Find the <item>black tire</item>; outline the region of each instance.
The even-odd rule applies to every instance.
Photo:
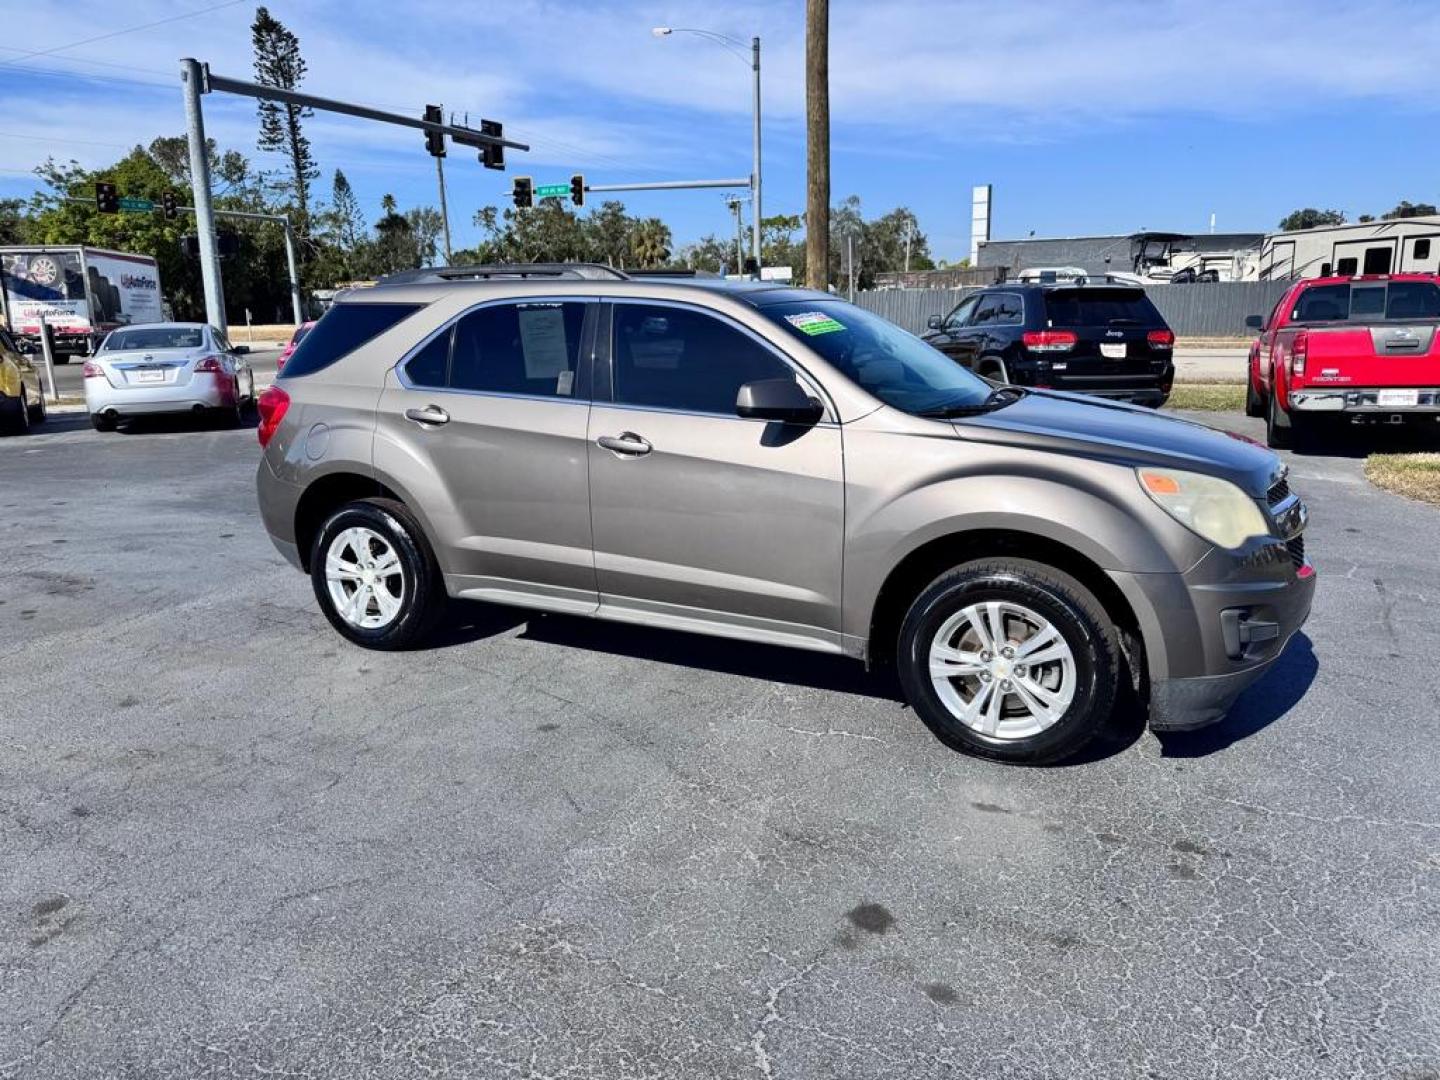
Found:
[[[424,641],[446,609],[447,600],[441,573],[421,527],[403,504],[390,499],[374,498],[347,503],[330,516],[317,534],[310,552],[311,579],[317,601],[333,627],[347,639],[366,648],[388,651],[410,648]],[[353,625],[336,609],[326,576],[326,554],[334,538],[343,530],[359,525],[380,535],[391,547],[400,560],[403,577],[399,612],[388,625],[373,629]]]
[[[92,413],[89,418],[92,428],[97,431],[102,432],[111,432],[116,430],[117,424],[117,418],[113,415],[109,415],[96,413]]]
[[[1268,398],[1266,436],[1267,446],[1276,449],[1290,449],[1294,446],[1296,433],[1294,419],[1287,418],[1282,422],[1276,395],[1272,392]]]
[[[43,391],[34,403],[30,404],[29,409],[29,420],[32,425],[43,423],[47,420],[47,405]]]
[[[10,436],[27,434],[29,430],[30,419],[26,388],[22,384],[19,398],[6,398],[0,404],[0,435]]]
[[[961,565],[938,577],[913,603],[902,624],[897,652],[899,677],[907,699],[927,726],[947,744],[978,756],[1016,764],[1044,764],[1073,757],[1105,729],[1115,703],[1121,666],[1121,653],[1114,623],[1093,594],[1075,578],[1047,565],[1023,559],[985,559]],[[966,725],[944,704],[932,683],[929,671],[929,648],[934,637],[952,615],[973,604],[995,600],[1020,605],[1041,616],[1060,632],[1074,659],[1076,683],[1073,697],[1059,719],[1039,733],[1017,738],[990,737]]]
[[[1248,373],[1247,380],[1244,411],[1247,417],[1259,418],[1265,415],[1265,401],[1256,391]]]

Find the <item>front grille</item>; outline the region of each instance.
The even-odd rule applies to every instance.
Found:
[[[1305,564],[1305,541],[1303,535],[1295,537],[1287,542],[1287,547],[1294,567],[1298,570]]]
[[[1269,506],[1274,507],[1290,496],[1290,488],[1287,477],[1283,476],[1268,489],[1267,500]]]

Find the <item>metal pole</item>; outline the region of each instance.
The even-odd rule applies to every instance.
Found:
[[[303,310],[301,292],[297,269],[297,265],[294,236],[288,217],[282,218],[291,291],[294,320],[297,327],[303,322]]]
[[[216,237],[208,159],[200,97],[204,90],[201,64],[191,57],[180,61],[186,111],[188,148],[207,321],[223,333],[227,329],[220,262]]]
[[[728,179],[681,181],[650,182],[586,185],[585,190],[589,192],[608,192],[627,191],[749,187],[752,181],[748,178],[732,178]]]
[[[435,157],[437,171],[440,207],[442,220],[445,266],[451,265],[452,258],[451,235],[448,211],[446,188],[443,167],[443,157]]]
[[[752,40],[752,65],[754,77],[753,114],[753,168],[751,188],[752,192],[753,255],[757,278],[762,264],[761,222],[762,218],[761,187],[761,89],[760,38],[756,35]]]
[[[854,236],[853,232],[846,232],[846,244],[848,275],[848,300],[853,303],[855,296],[855,272],[853,242]]]
[[[59,397],[55,381],[53,348],[52,335],[46,317],[41,316],[40,323],[40,333],[46,376],[49,386],[49,395],[51,403],[58,403]]]
[[[904,270],[907,274],[910,269],[911,247],[914,223],[913,220],[907,220],[906,238],[905,245]]]

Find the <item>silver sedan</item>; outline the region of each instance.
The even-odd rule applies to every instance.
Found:
[[[217,416],[238,426],[246,407],[255,400],[254,376],[243,346],[233,346],[216,327],[195,323],[155,323],[113,330],[83,367],[85,395],[92,426],[99,430],[113,430],[121,420],[143,415],[187,413]]]

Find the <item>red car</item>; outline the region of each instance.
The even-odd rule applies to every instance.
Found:
[[[316,320],[308,320],[297,326],[290,340],[284,348],[277,361],[277,374],[283,370],[287,361],[310,330],[316,324]]]
[[[1307,279],[1296,283],[1280,300],[1267,318],[1251,315],[1246,325],[1261,331],[1250,351],[1246,414],[1266,417],[1268,445],[1279,448],[1304,445],[1324,424],[1424,424],[1440,436],[1440,276],[1433,274],[1395,274]]]

